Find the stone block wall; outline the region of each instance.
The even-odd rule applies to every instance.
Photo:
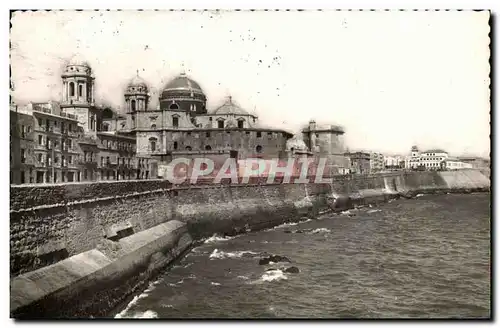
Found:
[[[184,186],[173,188],[166,180],[149,180],[39,185],[11,186],[10,243],[11,276],[32,271],[94,248],[108,238],[114,237],[119,238],[145,230],[171,220],[176,220],[186,223],[190,234],[196,239],[210,236],[216,233],[232,234],[251,229],[261,229],[309,215],[315,215],[328,206],[327,199],[329,195],[342,195],[357,198],[365,198],[371,195],[384,199],[383,194],[399,192],[469,188],[489,188],[489,180],[477,170],[449,172],[421,172],[358,176],[334,176],[332,184],[313,184],[224,185]]]

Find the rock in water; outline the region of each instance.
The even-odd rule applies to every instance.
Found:
[[[292,267],[284,268],[280,269],[284,272],[289,273],[299,273],[299,269],[297,267],[293,266]]]
[[[266,257],[259,260],[259,265],[266,265],[270,263],[271,262],[275,263],[280,262],[292,262],[287,257],[278,255],[273,255]]]

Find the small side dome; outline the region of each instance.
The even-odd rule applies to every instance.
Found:
[[[145,80],[140,77],[137,72],[137,74],[135,77],[131,79],[127,86],[127,92],[130,93],[147,93],[148,91],[148,86]]]

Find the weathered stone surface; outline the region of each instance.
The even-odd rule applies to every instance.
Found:
[[[170,221],[152,228],[122,239],[118,243],[117,251],[112,253],[95,249],[73,256],[54,264],[11,279],[11,312],[14,317],[44,318],[103,316],[126,296],[138,289],[160,270],[177,257],[190,246],[192,240],[188,234],[185,224],[178,221]]]

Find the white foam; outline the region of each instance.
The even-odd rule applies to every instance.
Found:
[[[372,213],[381,212],[381,210],[377,209],[373,210],[371,210],[367,211],[368,214]]]
[[[250,251],[243,251],[229,252],[219,251],[218,249],[214,249],[214,251],[210,254],[209,258],[214,259],[236,258],[241,258],[244,254],[250,254],[255,255],[260,253],[258,253]]]
[[[344,211],[343,211],[339,214],[346,215],[351,215],[352,213],[348,210]]]
[[[151,310],[147,310],[147,311],[140,313],[142,312],[135,313],[132,318],[136,318],[147,319],[157,318],[158,316],[159,315],[155,312]]]
[[[424,196],[424,194],[418,194],[414,197],[416,198]]]
[[[211,282],[211,285],[218,286],[222,285],[221,284],[216,282]]]
[[[213,236],[207,239],[206,239],[204,243],[213,243],[217,242],[226,241],[233,239],[235,237],[228,237],[230,236],[224,237],[222,237],[216,234],[213,235]]]
[[[246,276],[238,276],[236,277],[244,280],[248,280],[249,278]]]
[[[119,313],[115,315],[115,318],[129,318],[127,315],[127,313],[133,305],[134,306],[139,300],[140,299],[149,296],[149,294],[145,293],[141,293],[140,295],[136,295],[132,300],[126,307],[126,308]]]
[[[262,275],[261,280],[264,281],[268,281],[266,282],[272,281],[287,280],[287,278],[285,274],[280,270],[279,269],[277,270],[271,270],[267,271]]]
[[[325,228],[318,228],[313,230],[307,233],[311,234],[322,233],[322,232],[327,233],[332,232],[329,229]]]

